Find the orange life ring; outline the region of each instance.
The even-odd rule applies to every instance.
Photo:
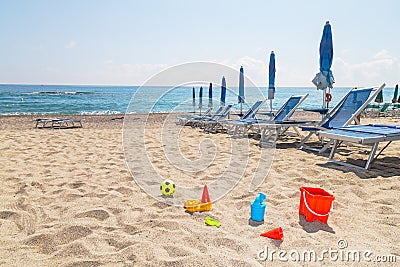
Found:
[[[325,99],[328,104],[332,99],[332,95],[330,93],[326,93],[326,99]]]

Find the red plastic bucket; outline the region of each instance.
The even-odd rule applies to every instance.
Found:
[[[318,220],[326,224],[330,213],[332,209],[333,201],[335,197],[324,190],[320,188],[302,187],[300,189],[301,194],[300,195],[300,201],[299,214],[306,216],[306,221],[311,222],[315,220]]]

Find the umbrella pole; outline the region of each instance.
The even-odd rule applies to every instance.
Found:
[[[241,118],[243,114],[242,113],[242,103],[240,103],[240,116]]]
[[[270,112],[272,115],[272,99],[270,99]]]
[[[326,106],[326,87],[323,91],[323,104],[322,108],[324,108],[325,110]]]

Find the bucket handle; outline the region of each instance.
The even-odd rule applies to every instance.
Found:
[[[317,216],[323,217],[321,216],[327,216],[332,212],[333,206],[333,201],[332,201],[330,209],[327,214],[319,214],[312,210],[308,205],[306,200],[305,191],[303,191],[303,197],[304,203],[307,209],[313,214]]]

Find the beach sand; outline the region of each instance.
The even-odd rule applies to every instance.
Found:
[[[371,259],[378,255],[397,255],[397,263],[400,255],[400,142],[394,142],[372,165],[371,170],[366,171],[339,166],[328,162],[326,156],[296,149],[296,138],[285,139],[277,144],[270,171],[256,192],[249,192],[252,174],[263,165],[257,140],[249,139],[248,160],[245,169],[229,170],[232,176],[244,176],[231,191],[214,203],[211,211],[189,214],[181,207],[167,205],[148,195],[139,187],[126,164],[122,139],[123,116],[109,116],[81,116],[84,128],[64,129],[34,129],[36,116],[0,116],[0,266],[260,266],[271,265],[271,257],[263,261],[264,250],[286,251],[289,262],[281,262],[276,253],[272,264],[285,266],[293,263],[291,258],[296,256],[295,251],[314,250],[319,258],[325,250],[352,251],[372,251]],[[203,159],[202,148],[215,156],[208,168],[192,172],[186,172],[173,166],[165,156],[160,133],[164,126],[165,114],[157,114],[149,116],[136,115],[138,122],[146,120],[146,150],[155,171],[164,178],[172,179],[179,185],[201,185],[208,183],[225,171],[231,158],[230,139],[226,134],[208,134],[190,127],[184,127],[179,133],[179,150],[189,160]],[[321,187],[335,196],[334,207],[327,224],[316,222],[309,223],[298,213],[301,186]],[[250,223],[250,205],[259,191],[267,195],[265,222],[259,225]],[[279,242],[258,235],[277,227],[282,227],[285,241]],[[326,253],[323,262],[307,263],[312,266],[342,264],[340,258],[334,263]],[[208,215],[222,222],[220,228],[205,225],[204,220]],[[351,159],[366,158],[365,150],[352,150]],[[400,123],[398,119],[384,118],[387,123]],[[382,119],[363,119],[363,122],[382,122]],[[142,140],[135,140],[133,147],[142,145]],[[347,243],[347,248],[338,249],[338,240],[340,246]],[[361,261],[360,265],[374,265]],[[297,261],[298,266],[306,263]]]

